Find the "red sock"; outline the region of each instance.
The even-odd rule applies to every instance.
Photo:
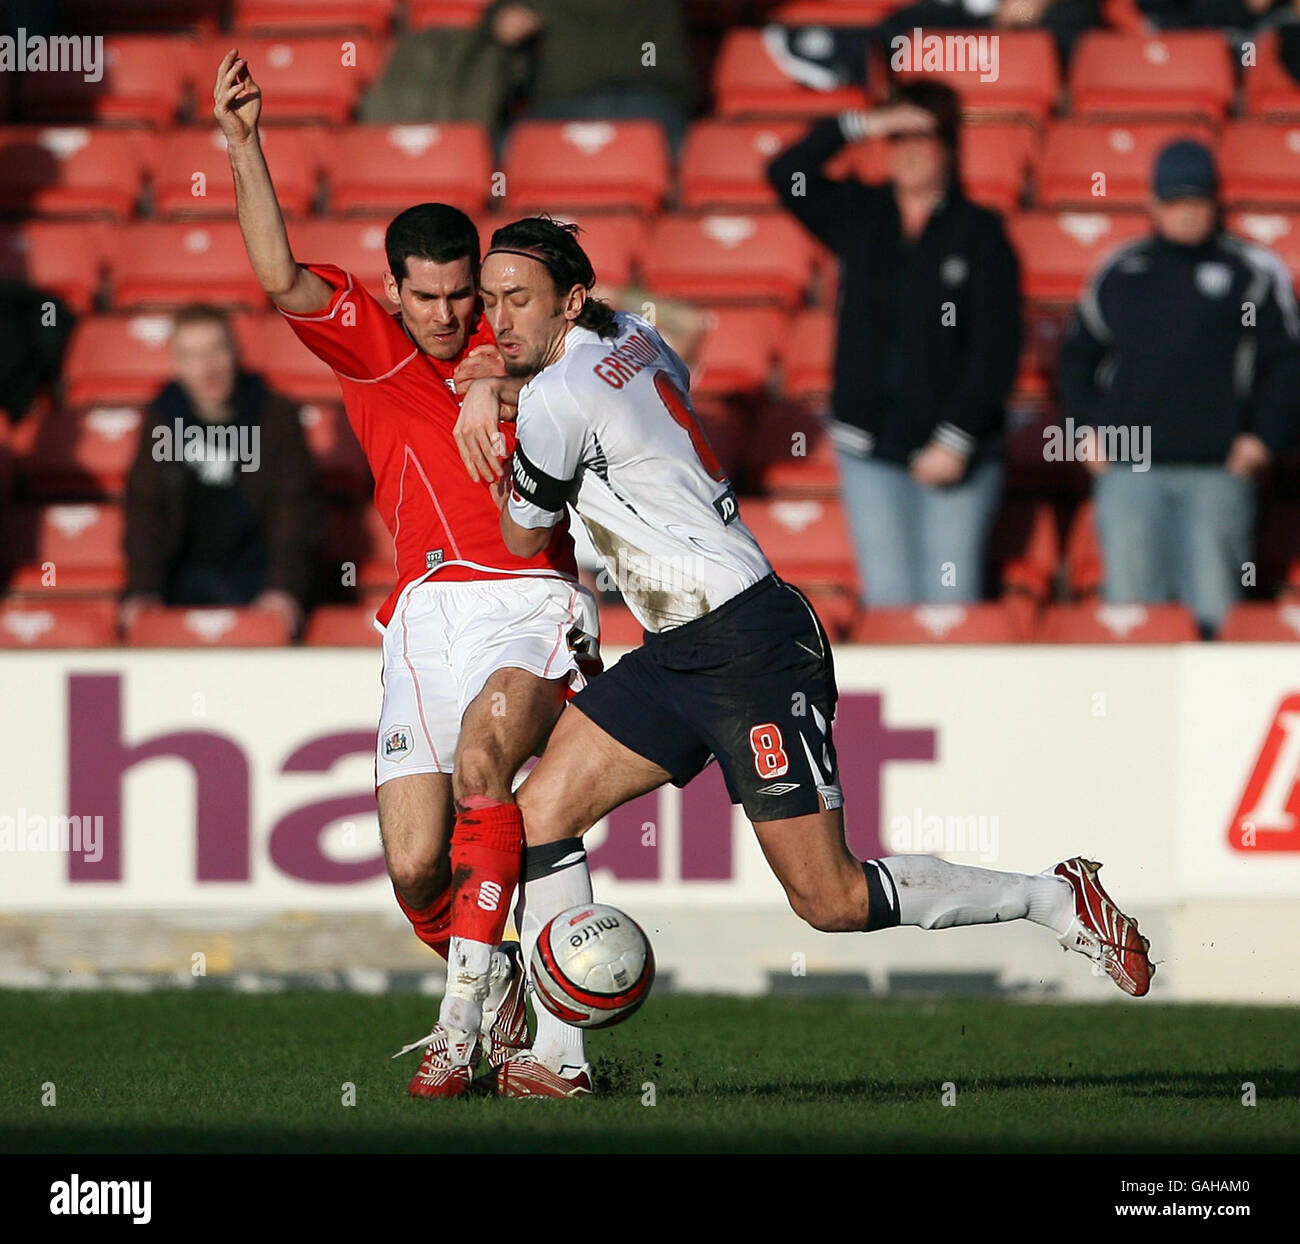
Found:
[[[451,886],[437,895],[429,906],[421,910],[411,909],[394,887],[395,897],[403,912],[411,923],[418,938],[446,960],[451,936],[452,913]]]
[[[451,843],[452,891],[452,930],[455,937],[496,946],[502,939],[514,890],[519,883],[524,842],[522,816],[517,805],[471,796],[460,801],[470,807],[456,816]]]

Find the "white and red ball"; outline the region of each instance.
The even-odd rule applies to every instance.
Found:
[[[597,904],[586,904],[568,909],[553,918],[543,929],[532,954],[531,969],[535,1000],[565,1022],[584,1028],[608,1027],[629,1018],[644,1002],[655,976],[654,954],[645,933],[628,915],[613,907]]]

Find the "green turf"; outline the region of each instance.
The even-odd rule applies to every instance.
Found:
[[[142,994],[0,992],[0,1149],[6,1152],[311,1151],[1024,1151],[1028,1150],[1213,1152],[1294,1151],[1300,1138],[1300,1011],[1163,1005],[1044,1005],[954,999],[932,1003],[841,998],[652,998],[642,1015],[591,1040],[603,1092],[582,1101],[413,1101],[404,1094],[417,1054],[392,1062],[387,1055],[428,1029],[435,1009],[429,999],[317,993],[251,995],[207,991]],[[1243,1082],[1256,1084],[1257,1106],[1242,1106]],[[58,1104],[41,1106],[44,1083],[54,1083]],[[945,1081],[956,1086],[956,1105],[940,1105]],[[356,1106],[342,1105],[344,1082],[355,1084]],[[642,1104],[645,1084],[654,1084],[655,1105]]]

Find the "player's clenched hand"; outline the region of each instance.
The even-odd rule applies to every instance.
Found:
[[[504,360],[498,348],[494,345],[485,344],[476,347],[465,356],[457,366],[453,375],[453,383],[456,393],[462,393],[474,379],[505,376]]]
[[[224,57],[219,67],[214,92],[214,115],[229,145],[249,142],[255,133],[260,115],[262,100],[261,91],[252,78],[246,61],[238,55],[237,49],[231,49]]]
[[[471,479],[478,481],[496,481],[502,477],[501,460],[506,456],[505,440],[500,428],[501,402],[494,379],[490,378],[473,381],[466,391],[453,433],[456,444]]]

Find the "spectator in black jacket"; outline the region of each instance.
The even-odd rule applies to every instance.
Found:
[[[984,547],[1001,490],[1003,403],[1016,374],[1020,340],[1019,267],[998,213],[972,203],[962,191],[958,166],[959,106],[951,89],[935,83],[919,83],[901,88],[894,106],[824,121],[770,163],[769,178],[789,210],[839,258],[841,279],[831,423],[866,596],[869,605],[975,601],[982,595]],[[846,143],[875,135],[890,140],[892,178],[882,186],[829,179],[820,166]]]
[[[1300,322],[1288,272],[1275,254],[1222,232],[1217,202],[1217,176],[1211,153],[1197,141],[1183,140],[1168,145],[1157,157],[1154,174],[1153,234],[1120,248],[1103,262],[1081,301],[1062,352],[1059,381],[1068,420],[1067,436],[1094,475],[1094,496],[1105,568],[1104,597],[1113,603],[1183,601],[1193,609],[1205,635],[1213,633],[1249,581],[1258,474],[1294,437],[1300,405]]]

